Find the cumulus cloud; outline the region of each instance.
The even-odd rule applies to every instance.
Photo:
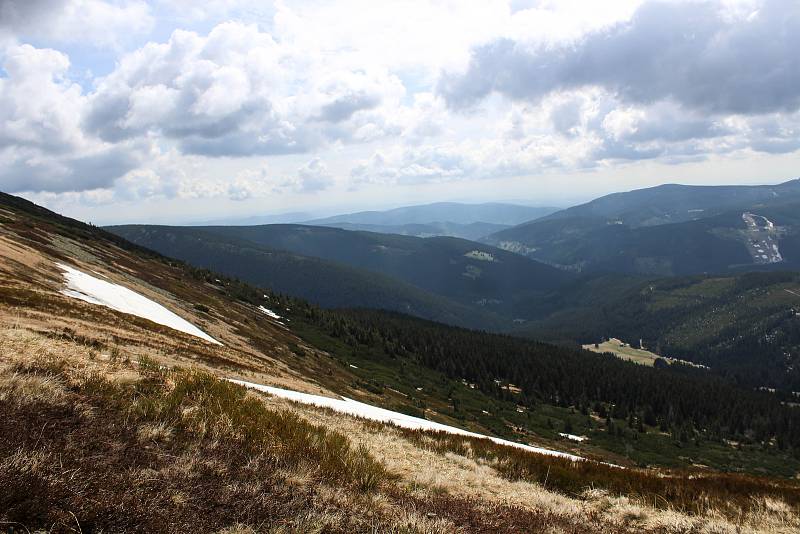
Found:
[[[732,13],[718,2],[648,2],[641,6],[630,20],[589,34],[577,42],[550,46],[529,46],[523,41],[501,38],[474,49],[468,68],[463,72],[445,74],[439,84],[439,89],[452,107],[468,106],[495,92],[516,99],[539,101],[549,93],[594,86],[601,87],[626,102],[645,105],[661,100],[672,100],[685,107],[706,112],[750,114],[796,110],[800,105],[800,34],[800,3],[777,0],[765,0],[748,17]]]
[[[675,103],[659,102],[646,106],[627,104],[602,91],[588,90],[546,96],[539,105],[513,104],[506,114],[493,122],[482,116],[484,126],[480,136],[449,142],[430,140],[425,143],[376,151],[371,157],[358,161],[351,170],[351,183],[354,188],[366,184],[407,184],[530,176],[553,172],[570,172],[601,168],[609,165],[661,158],[666,163],[701,160],[711,154],[727,154],[738,150],[787,151],[798,149],[797,128],[800,121],[787,115],[718,117],[683,109]]]
[[[175,31],[166,43],[151,43],[123,57],[115,71],[103,78],[91,98],[84,127],[110,142],[147,135],[158,135],[175,140],[183,153],[220,156],[278,155],[307,152],[328,142],[357,140],[368,130],[383,132],[386,120],[382,114],[365,116],[360,112],[374,109],[385,100],[397,101],[403,90],[399,80],[385,72],[338,70],[330,71],[320,64],[309,65],[299,51],[278,42],[254,25],[231,22],[218,25],[205,37],[186,31]]]
[[[114,185],[114,189],[111,191],[112,197],[107,200],[139,201],[155,197],[176,198],[180,192],[180,184],[175,180],[167,179],[153,169],[146,168],[133,170],[118,180]]]
[[[311,193],[320,191],[330,188],[334,183],[334,178],[329,172],[326,165],[318,158],[315,158],[298,169],[296,177],[285,184],[284,187],[287,187],[296,192],[303,193]]]
[[[447,4],[424,0],[412,6],[371,6],[355,1],[268,6],[258,18],[249,10],[259,2],[219,0],[212,9],[189,2],[178,8],[136,0],[0,0],[0,188],[9,191],[50,191],[89,205],[159,198],[248,200],[279,193],[304,194],[333,190],[345,179],[352,186],[430,183],[515,177],[606,168],[643,160],[676,163],[723,154],[782,154],[800,149],[800,18],[800,3],[774,0],[663,0],[604,3],[489,0],[452,13]],[[105,46],[100,78],[77,73],[95,67],[85,45]],[[43,47],[69,43],[75,66],[64,52]],[[349,176],[337,174],[345,161],[352,161]],[[116,40],[130,34],[140,35],[139,41]],[[415,40],[406,39],[409,26],[415,28]],[[157,33],[147,33],[158,18]],[[39,47],[18,44],[28,39]]]
[[[236,201],[242,201],[247,200],[253,197],[255,192],[253,186],[250,182],[238,180],[229,185],[227,192],[229,199]]]
[[[268,34],[261,33],[254,27],[231,23],[218,26],[205,39],[192,32],[175,31],[166,44],[151,43],[123,57],[117,69],[99,82],[97,89],[90,97],[89,108],[85,121],[86,129],[111,142],[152,134],[178,140],[183,151],[196,154],[227,155],[290,153],[305,150],[306,142],[291,121],[278,115],[271,86],[280,84],[278,63],[280,59],[276,44]]]
[[[352,187],[356,188],[364,184],[401,185],[448,181],[463,178],[475,177],[481,163],[479,153],[472,150],[474,146],[470,147],[463,144],[443,144],[439,145],[423,145],[387,152],[377,151],[368,159],[358,162],[351,170]]]
[[[66,76],[70,59],[64,54],[52,49],[38,49],[28,45],[7,48],[2,66],[8,76],[0,79],[0,157],[0,183],[5,191],[78,191],[108,186],[137,165],[141,147],[137,143],[114,145],[103,143],[84,135],[80,125],[85,100],[78,85],[70,81]]]
[[[333,122],[339,122],[349,119],[355,113],[359,111],[374,108],[380,101],[373,95],[363,94],[350,94],[342,96],[323,106],[320,115],[321,120]]]

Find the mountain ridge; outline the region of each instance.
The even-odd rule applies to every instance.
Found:
[[[572,275],[535,261],[483,244],[451,237],[436,237],[424,238],[342,230],[337,228],[300,225],[264,225],[241,227],[193,227],[189,229],[173,228],[184,235],[195,234],[214,235],[216,240],[229,239],[228,253],[237,246],[251,249],[263,247],[272,251],[283,251],[309,258],[315,258],[356,269],[387,276],[483,313],[505,315],[509,322],[513,317],[514,304],[519,298],[530,297],[566,282]],[[117,226],[108,229],[137,243],[168,254],[172,246],[167,238],[156,234],[173,231],[171,227]],[[183,258],[202,263],[211,259],[197,256],[192,249],[182,249]],[[268,274],[253,272],[253,276],[260,276],[261,283],[268,279]],[[338,285],[330,277],[326,277],[334,288]],[[224,270],[221,262],[216,266]]]
[[[800,232],[800,219],[791,212],[800,205],[800,180],[793,180],[774,186],[662,186],[606,196],[488,236],[481,241],[563,268],[581,271],[616,271],[647,274],[680,275],[727,271],[748,266],[755,269],[764,268],[761,257],[756,255],[757,250],[775,245],[787,251],[781,260],[776,253],[772,261],[784,261],[785,269],[798,265],[797,236]],[[745,214],[751,211],[757,215],[773,218],[775,228],[760,230],[743,220]],[[677,200],[670,204],[663,197],[663,191],[677,191]],[[637,197],[645,197],[648,203],[638,203]]]
[[[351,213],[305,221],[308,225],[326,225],[332,223],[372,224],[389,225],[418,224],[426,224],[438,221],[460,224],[468,224],[476,222],[499,224],[515,224],[551,213],[558,208],[536,207],[505,203],[481,203],[475,204],[451,202],[437,202],[428,204],[407,206],[380,211],[376,210]]]

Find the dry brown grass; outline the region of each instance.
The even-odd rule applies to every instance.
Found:
[[[694,517],[672,509],[655,509],[642,500],[595,490],[572,498],[533,483],[505,478],[493,463],[470,452],[438,454],[429,435],[415,444],[400,430],[248,392],[247,398],[277,409],[288,409],[314,424],[338,430],[357,446],[362,445],[393,474],[400,477],[399,489],[362,495],[325,482],[306,464],[277,466],[251,454],[241,463],[237,482],[230,482],[231,467],[219,454],[226,449],[210,428],[194,427],[210,436],[203,447],[187,447],[179,427],[164,419],[135,421],[130,427],[129,444],[159,454],[163,463],[139,465],[129,470],[131,481],[156,481],[171,487],[213,476],[224,479],[229,493],[261,507],[273,507],[281,500],[265,488],[257,475],[272,471],[280,482],[281,494],[300,491],[307,496],[306,512],[288,511],[275,532],[333,531],[343,528],[353,529],[347,514],[352,510],[363,512],[359,525],[366,531],[378,523],[387,531],[406,532],[479,531],[488,518],[506,518],[497,528],[513,525],[511,518],[534,514],[525,521],[546,522],[556,532],[570,532],[575,525],[587,525],[587,531],[715,532],[796,532],[800,527],[797,511],[778,499],[763,499],[735,521],[712,509]],[[143,351],[127,362],[122,357],[113,361],[107,351],[93,347],[80,337],[54,336],[19,328],[0,329],[0,406],[16,410],[45,405],[70,410],[81,424],[96,419],[103,409],[84,395],[75,395],[76,384],[103,384],[107,382],[132,385],[145,373],[161,368],[164,354]],[[59,484],[58,476],[52,472],[55,454],[41,450],[41,441],[48,440],[48,427],[30,430],[30,435],[42,434],[37,447],[15,449],[3,458],[1,469],[31,478],[36,472],[45,485]],[[169,506],[192,507],[192,490],[175,488],[164,497]],[[264,531],[263,524],[242,521],[237,528]],[[236,425],[220,419],[210,427],[233,429]],[[299,506],[298,500],[285,506]]]
[[[435,436],[423,434],[423,439],[411,439],[404,429],[392,428],[325,410],[266,396],[265,403],[290,408],[317,424],[336,426],[355,441],[362,443],[393,472],[400,474],[406,485],[422,497],[436,492],[534,511],[545,511],[577,522],[590,517],[596,518],[604,525],[612,525],[616,528],[631,528],[638,531],[731,533],[746,532],[800,532],[800,511],[776,497],[764,496],[756,498],[735,517],[711,505],[692,515],[660,502],[654,507],[652,501],[638,496],[617,495],[598,489],[584,491],[580,495],[568,496],[547,486],[518,479],[509,479],[497,467],[496,463],[466,451],[462,454],[436,452],[434,447],[420,444],[426,439],[435,444]]]
[[[530,484],[517,483],[528,495],[539,494],[538,504],[553,500],[548,508],[509,502],[500,498],[509,483],[482,466],[483,472],[471,474],[465,459],[445,458],[414,446],[388,429],[384,433],[373,427],[350,434],[362,424],[349,418],[320,425],[344,433],[354,445],[342,448],[340,439],[323,446],[331,432],[319,430],[317,441],[308,439],[308,430],[320,428],[314,414],[281,416],[280,422],[292,421],[306,443],[302,458],[284,445],[276,448],[263,429],[254,433],[247,426],[253,413],[282,414],[285,410],[229,384],[195,373],[178,372],[152,376],[159,363],[145,359],[141,365],[88,357],[92,349],[76,342],[19,329],[0,332],[0,415],[20,442],[0,445],[0,483],[5,489],[0,506],[3,521],[18,521],[30,526],[56,525],[55,532],[94,528],[160,531],[218,531],[222,529],[286,532],[520,532],[547,528],[554,532],[629,532],[632,525],[583,514],[585,506]],[[377,484],[362,485],[354,475],[364,467],[351,464],[344,471],[324,460],[325,448],[333,445],[336,457],[349,449],[356,457],[379,456],[391,449],[396,456],[387,468],[404,481],[397,483],[390,476]],[[425,473],[446,465],[455,480],[458,475],[478,487],[475,476],[489,477],[498,485],[499,495],[459,494],[450,487],[441,492]],[[125,513],[114,512],[123,502]]]

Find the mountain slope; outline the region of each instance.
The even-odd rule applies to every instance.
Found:
[[[461,239],[440,237],[428,238],[349,231],[334,228],[297,225],[267,225],[243,227],[196,227],[185,229],[165,227],[129,226],[110,227],[112,231],[139,244],[189,260],[207,262],[226,261],[219,257],[194,252],[191,246],[173,250],[168,233],[179,233],[184,236],[193,235],[198,242],[213,234],[216,243],[223,239],[229,241],[224,254],[228,255],[238,247],[247,250],[262,247],[325,260],[390,277],[478,310],[485,310],[512,316],[515,301],[555,288],[568,281],[570,276],[556,269],[493,247]],[[324,279],[331,280],[327,292],[343,290],[330,272]],[[299,275],[305,264],[298,264],[290,269]],[[277,269],[282,255],[272,257]],[[233,270],[245,268],[231,261]],[[269,274],[263,271],[264,277],[259,282],[268,280]],[[316,299],[309,290],[310,298]],[[391,309],[396,307],[380,306]]]
[[[310,256],[269,248],[250,241],[230,237],[201,228],[192,227],[133,226],[110,228],[113,232],[141,245],[201,267],[224,273],[278,292],[304,298],[327,307],[360,307],[389,309],[447,323],[476,327],[495,328],[501,324],[500,319],[488,313],[477,311],[452,300],[426,292],[412,285],[385,275]]]
[[[800,181],[796,180],[778,186],[738,187],[711,187],[665,186],[604,197],[591,203],[559,212],[548,217],[493,234],[483,241],[571,270],[677,275],[718,272],[776,262],[789,267],[794,266],[797,236],[800,232],[800,222],[794,212],[800,204]],[[764,246],[771,250],[773,244],[788,251],[786,255],[765,256]],[[762,221],[776,225],[771,229],[752,226]]]
[[[720,214],[735,209],[771,202],[783,202],[800,199],[800,178],[775,185],[747,186],[695,186],[668,184],[626,192],[610,194],[581,205],[558,211],[542,218],[547,220],[558,219],[594,217],[624,224],[631,227],[650,226],[688,221]]]
[[[29,530],[247,532],[275,523],[297,531],[519,532],[528,529],[580,534],[592,532],[677,532],[685,530],[756,531],[797,530],[800,488],[790,480],[800,468],[791,452],[800,442],[796,412],[768,394],[739,389],[702,374],[686,375],[633,366],[601,355],[438,324],[384,312],[327,310],[155,254],[95,227],[64,218],[16,198],[0,195],[0,416],[11,439],[0,441],[0,520]],[[245,391],[227,378],[334,398],[338,395],[467,430],[550,447],[627,466],[549,457],[478,438],[396,428]],[[140,301],[126,302],[145,317],[112,307],[107,285],[72,283],[58,263],[163,307],[220,342],[221,346],[148,318]],[[771,478],[683,468],[695,463],[771,474]]]

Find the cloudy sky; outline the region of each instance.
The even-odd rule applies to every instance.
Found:
[[[122,0],[0,0],[0,190],[21,195],[64,213],[98,223],[145,221],[176,222],[295,211],[322,213],[442,200],[478,201],[513,200],[535,205],[564,205],[609,192],[664,183],[773,183],[800,177],[800,3],[795,0],[625,0],[601,2],[590,0],[315,1],[211,0],[206,2]]]

